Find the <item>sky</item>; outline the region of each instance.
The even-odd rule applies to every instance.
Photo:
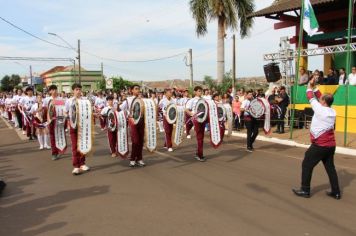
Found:
[[[41,0],[0,0],[1,4],[0,16],[42,39],[61,45],[66,46],[59,38],[47,33],[53,33],[57,34],[70,44],[73,48],[77,48],[77,39],[81,41],[81,55],[82,67],[88,70],[100,70],[100,64],[103,63],[104,73],[107,77],[114,76],[121,76],[128,80],[143,81],[181,79],[189,79],[189,69],[185,63],[185,57],[189,49],[193,50],[194,80],[202,80],[205,75],[216,76],[217,21],[210,21],[208,27],[208,34],[203,37],[197,37],[195,30],[195,22],[191,16],[188,0],[141,0],[137,1],[121,0],[59,0],[55,1]],[[295,28],[291,28],[280,30],[274,30],[273,25],[276,21],[261,17],[256,19],[248,37],[241,39],[238,32],[228,31],[225,44],[225,70],[229,71],[232,67],[232,34],[237,34],[236,46],[237,60],[237,77],[263,76],[263,65],[268,63],[263,58],[263,54],[277,52],[279,48],[280,37],[293,35]],[[75,58],[77,53],[73,50],[59,47],[43,42],[24,33],[0,20],[0,56],[37,57],[52,57]],[[29,75],[30,64],[34,73],[41,73],[57,65],[68,65],[68,62],[4,61],[0,61],[0,77],[9,74]],[[152,62],[138,63],[113,61],[136,61],[153,59],[172,56],[178,54],[182,55],[170,59]],[[272,4],[273,0],[255,0],[256,11]],[[316,67],[321,66],[319,61],[313,59],[309,62]]]

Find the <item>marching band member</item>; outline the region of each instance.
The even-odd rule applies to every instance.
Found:
[[[112,131],[108,129],[107,130],[107,135],[110,149],[111,153],[111,157],[117,157],[117,131]],[[107,106],[102,109],[100,115],[104,120],[106,124],[106,118],[107,116],[109,111],[112,110],[114,111],[114,107],[113,100],[114,100],[113,96],[110,95],[106,97],[107,102]]]
[[[100,90],[98,93],[98,97],[96,97],[94,105],[96,113],[99,114],[100,114],[102,109],[106,106],[106,101],[104,97],[103,98],[103,94]],[[105,126],[105,120],[103,118],[99,118],[101,130],[104,130]]]
[[[185,128],[186,137],[187,139],[191,139],[190,131],[193,127],[193,123],[191,117],[188,113],[185,113]],[[185,107],[190,98],[189,97],[189,92],[186,88],[183,93],[183,97],[180,99],[179,100],[179,105],[183,106]]]
[[[195,107],[199,99],[201,99],[203,89],[199,86],[194,87],[195,97],[189,100],[186,105],[186,113],[187,113],[193,118],[191,118],[193,122],[195,133],[196,131],[197,147],[196,158],[197,160],[202,162],[206,161],[206,159],[203,155],[203,148],[204,134],[204,130],[206,122],[201,123],[197,122],[195,117],[193,117],[197,114],[194,114]]]
[[[337,173],[335,169],[334,161],[334,157],[336,146],[335,135],[334,131],[336,116],[336,111],[331,107],[334,100],[333,95],[329,94],[322,95],[320,91],[315,86],[316,82],[314,77],[308,84],[307,97],[311,105],[314,112],[310,129],[311,147],[305,152],[305,156],[302,165],[302,177],[301,188],[291,190],[298,196],[308,198],[310,197],[310,185],[314,167],[322,160],[326,171],[328,175],[331,187],[331,192],[325,193],[329,196],[338,200],[341,199],[341,195],[339,186]]]
[[[118,94],[116,92],[114,93],[113,94],[113,107],[114,111],[118,111],[119,105],[120,101],[121,103],[119,96],[118,98]]]
[[[160,101],[159,106],[159,108],[162,114],[163,120],[163,125],[165,133],[165,140],[164,147],[168,149],[168,152],[172,152],[173,151],[172,146],[172,140],[173,124],[169,124],[167,121],[166,116],[167,115],[166,112],[167,107],[171,104],[175,104],[175,102],[173,98],[172,97],[172,91],[170,88],[166,88],[168,89],[165,89],[165,94],[164,98]]]
[[[242,103],[241,106],[241,110],[244,114],[244,119],[245,125],[247,129],[247,147],[246,151],[249,152],[253,152],[254,148],[253,149],[253,144],[255,140],[257,137],[259,130],[259,124],[257,119],[251,116],[252,115],[248,112],[250,104],[253,99],[253,92],[251,89],[249,92],[248,90],[245,99]]]
[[[51,148],[48,144],[48,131],[46,126],[47,114],[43,111],[45,111],[42,100],[42,95],[37,95],[37,103],[35,103],[32,107],[30,111],[34,118],[34,126],[36,127],[37,131],[37,136],[40,147],[39,149],[41,150],[45,148],[47,149],[51,149]]]
[[[50,139],[50,143],[52,155],[52,160],[58,160],[60,157],[60,152],[56,146],[56,144],[55,139],[56,141],[55,134],[55,122],[51,121],[50,118],[51,117],[48,117],[47,120],[49,124],[48,127]],[[47,115],[48,105],[51,100],[52,101],[58,100],[62,99],[58,96],[57,87],[56,85],[50,85],[48,89],[48,91],[50,95],[51,96],[46,98],[45,97],[43,106],[46,113]]]
[[[36,97],[33,96],[33,88],[29,87],[27,87],[25,91],[26,95],[21,101],[21,102],[23,109],[23,115],[25,120],[26,126],[27,138],[28,136],[29,140],[34,140],[32,139],[36,138],[36,130],[34,126],[33,125],[33,117],[30,111],[32,107],[36,102]]]
[[[126,111],[128,115],[128,123],[130,128],[132,145],[131,152],[130,162],[129,166],[131,167],[135,167],[137,165],[142,167],[146,166],[142,159],[142,154],[144,142],[144,128],[145,126],[143,117],[136,126],[133,121],[132,114],[130,114],[131,105],[134,99],[138,98],[138,97],[140,93],[140,86],[136,84],[132,85],[130,89],[131,91],[132,96],[127,97],[127,98],[120,106],[120,110],[122,111]]]
[[[78,128],[74,129],[70,126],[70,137],[72,145],[72,163],[74,168],[72,172],[73,175],[78,175],[82,173],[90,170],[90,167],[85,164],[86,159],[85,155],[83,155],[78,151],[77,147],[78,139],[78,134],[77,129]],[[70,105],[71,105],[73,101],[81,99],[82,93],[81,88],[82,90],[82,86],[79,84],[75,83],[72,85],[73,97],[69,99],[68,99],[65,106],[66,106],[66,112],[69,113],[70,109]]]
[[[5,113],[6,115],[5,108],[5,102],[6,96],[3,94],[1,94],[0,97],[0,113],[1,117],[5,117],[4,118],[6,117]]]
[[[6,111],[8,121],[11,122],[12,120],[11,106],[12,102],[12,98],[11,94],[7,94],[6,97],[5,102],[4,100],[5,106],[5,113]]]

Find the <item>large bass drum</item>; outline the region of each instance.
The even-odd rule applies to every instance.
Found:
[[[70,126],[73,128],[71,129],[75,129],[77,128],[78,114],[78,105],[76,101],[77,100],[72,100],[72,101],[69,107],[69,118]]]
[[[223,121],[226,120],[226,111],[224,105],[222,103],[218,103],[217,106],[218,117],[219,121]]]
[[[263,102],[260,98],[256,98],[251,101],[249,106],[248,111],[252,117],[256,118],[256,119],[260,118],[264,115],[266,110],[265,106]]]
[[[144,109],[144,104],[141,98],[135,98],[131,104],[130,113],[133,119],[135,125],[138,124],[141,119],[142,117],[143,119]]]
[[[174,104],[169,104],[166,109],[166,119],[169,124],[173,124],[176,123],[177,117],[177,106]]]
[[[111,109],[110,109],[107,114],[107,118],[106,116],[107,122],[107,127],[109,131],[114,132],[116,130],[117,126],[117,121],[116,116],[113,110]]]
[[[208,106],[204,99],[199,99],[196,104],[195,108],[194,109],[194,113],[196,117],[197,122],[202,123],[206,121],[208,114]]]

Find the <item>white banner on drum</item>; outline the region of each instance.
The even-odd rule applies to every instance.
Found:
[[[219,123],[217,107],[216,103],[212,100],[206,100],[207,104],[208,102],[209,112],[210,130],[210,136],[211,142],[214,147],[216,147],[221,143],[221,139]]]
[[[182,143],[183,139],[184,130],[185,126],[185,108],[182,106],[177,106],[177,118],[176,123],[174,126],[173,137],[173,141],[176,146],[178,146]]]
[[[144,108],[145,114],[144,112],[145,130],[145,145],[148,151],[152,152],[156,149],[157,145],[157,127],[156,123],[157,111],[156,106],[153,100],[151,99],[143,99],[144,104]]]
[[[117,150],[120,155],[120,156],[125,157],[127,154],[129,150],[128,149],[128,129],[126,116],[124,111],[117,112],[116,110],[117,126]]]
[[[55,145],[57,149],[61,152],[64,152],[66,148],[67,144],[66,145],[65,127],[64,128],[65,122],[64,116],[65,106],[63,105],[56,105],[55,108],[56,115],[54,131],[55,133]]]
[[[227,103],[225,104],[224,105],[225,108],[227,121],[226,120],[227,125],[227,129],[228,131],[227,135],[230,136],[231,136],[232,132],[233,120],[233,113],[232,108],[230,104]]]
[[[92,147],[93,136],[92,115],[92,109],[91,104],[89,100],[83,100],[79,99],[78,102],[78,116],[79,114],[78,121],[78,140],[77,147],[79,152],[84,155],[88,154],[91,151]]]

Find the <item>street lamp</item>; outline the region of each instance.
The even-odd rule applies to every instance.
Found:
[[[49,32],[48,34],[54,36],[58,38],[62,41],[67,45],[69,46],[69,48],[77,52],[78,56],[76,57],[78,60],[79,67],[78,71],[79,75],[78,74],[79,78],[79,84],[81,84],[81,64],[80,47],[80,39],[78,39],[78,47],[77,49],[75,48],[60,36],[54,33]],[[75,69],[75,63],[74,65],[74,71]]]

